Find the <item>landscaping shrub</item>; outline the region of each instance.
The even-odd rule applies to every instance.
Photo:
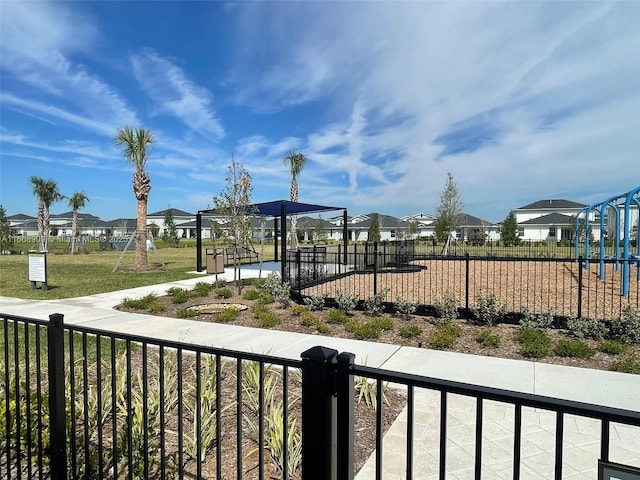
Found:
[[[446,292],[443,296],[434,300],[434,307],[438,318],[445,322],[456,319],[458,315],[458,308],[459,304],[457,299],[452,292]]]
[[[272,328],[280,323],[280,319],[272,312],[266,309],[260,312],[257,317],[260,322],[261,326],[267,328]]]
[[[269,295],[279,304],[281,308],[288,308],[291,303],[291,293],[290,295],[291,286],[289,282],[282,282],[280,276],[276,273],[272,271],[266,278],[262,286],[262,290]]]
[[[370,320],[370,323],[376,326],[380,327],[380,329],[384,331],[388,331],[393,330],[394,326],[395,326],[394,322],[391,318],[385,317],[377,317]]]
[[[633,305],[629,304],[623,308],[622,317],[611,320],[611,334],[613,338],[627,344],[640,343],[640,310]]]
[[[474,337],[477,342],[483,345],[483,347],[490,348],[496,348],[500,346],[501,342],[501,338],[499,334],[495,333],[488,329],[482,329],[476,333]]]
[[[476,300],[476,306],[472,310],[473,313],[477,320],[487,325],[491,326],[506,314],[506,308],[500,301],[499,297],[494,293],[490,293],[485,295],[481,294],[477,295]]]
[[[250,289],[250,290],[245,291],[241,297],[245,300],[256,300],[262,295],[259,291],[254,289]]]
[[[603,340],[599,343],[598,347],[602,352],[614,355],[618,355],[624,353],[629,348],[628,345],[622,343],[614,340]]]
[[[521,354],[526,357],[535,358],[542,358],[549,355],[551,351],[552,343],[551,339],[545,332],[532,328],[521,328],[516,334],[516,339],[521,345]]]
[[[190,294],[187,290],[181,288],[177,288],[179,289],[174,290],[172,295],[171,296],[171,302],[174,304],[179,304],[186,303],[189,299],[191,295]]]
[[[227,281],[224,279],[218,279],[217,281],[212,284],[212,289],[215,288],[222,288],[226,286],[227,285]]]
[[[233,293],[231,289],[224,287],[226,288],[217,289],[216,292],[217,297],[227,299],[231,298],[233,295]]]
[[[606,324],[603,320],[587,318],[582,318],[578,319],[574,318],[569,318],[567,321],[567,329],[572,335],[579,339],[586,339],[601,340],[608,335],[608,328]]]
[[[257,300],[256,304],[266,305],[269,304],[274,303],[274,299],[272,295],[266,293],[262,293]]]
[[[296,316],[299,316],[305,312],[308,312],[309,310],[306,306],[298,305],[294,305],[292,308],[292,314]]]
[[[541,314],[535,314],[529,311],[527,307],[524,306],[520,309],[522,310],[523,318],[519,322],[520,326],[524,328],[532,328],[540,330],[545,330],[550,328],[553,326],[554,314],[553,308]]]
[[[372,296],[365,299],[363,303],[364,309],[368,314],[374,316],[381,315],[384,311],[384,300],[388,292],[388,289],[384,289],[383,291],[379,292]]]
[[[589,358],[595,354],[595,350],[582,341],[577,340],[561,339],[558,342],[555,348],[555,353],[560,356],[564,357],[581,358]]]
[[[224,308],[213,316],[214,320],[217,322],[223,323],[232,322],[236,320],[240,314],[240,310],[237,308],[232,307],[228,308]]]
[[[189,308],[183,308],[178,310],[177,310],[176,314],[178,318],[192,318],[198,315],[199,312],[197,310]]]
[[[257,303],[251,307],[251,310],[255,318],[260,318],[260,314],[261,315],[269,311],[265,304],[261,303]]]
[[[152,293],[138,299],[124,298],[122,302],[122,306],[128,308],[139,310],[146,310],[152,312],[158,312],[164,310],[164,306],[158,302],[157,297]]]
[[[344,324],[348,322],[349,318],[346,313],[342,310],[338,309],[333,309],[328,312],[327,317],[327,322],[331,324]]]
[[[613,370],[621,373],[640,374],[640,357],[636,354],[630,353],[622,355],[614,365]]]
[[[360,323],[354,320],[349,322],[345,325],[345,330],[353,334],[355,338],[361,340],[374,339],[378,339],[381,335],[382,331],[381,327],[375,324],[370,322]]]
[[[305,297],[303,301],[310,311],[322,311],[324,308],[327,296],[326,294],[321,294],[323,295]]]
[[[301,321],[300,323],[304,326],[314,326],[318,323],[318,319],[310,312],[309,311],[305,311],[300,315]]]
[[[396,312],[405,316],[406,317],[416,312],[417,308],[417,304],[401,297],[398,297],[394,304],[394,308]]]
[[[413,338],[417,337],[422,334],[422,329],[416,325],[413,325],[409,326],[401,327],[399,331],[399,335],[404,338]]]
[[[191,291],[191,297],[203,297],[208,296],[209,292],[214,288],[212,284],[205,282],[197,282],[194,286]]]
[[[351,295],[338,289],[336,292],[336,296],[335,300],[338,308],[348,315],[354,310],[358,302],[358,295]]]
[[[435,349],[445,349],[453,347],[455,344],[462,331],[461,327],[452,321],[438,325],[436,332],[432,333],[430,340],[431,347]]]

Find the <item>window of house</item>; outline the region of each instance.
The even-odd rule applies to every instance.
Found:
[[[390,233],[391,238],[395,238],[396,234],[395,230],[391,230]]]
[[[556,228],[557,227],[553,226],[549,228],[549,237],[556,237]]]
[[[524,229],[525,228],[522,227],[518,228],[518,232],[517,233],[518,237],[524,237]]]

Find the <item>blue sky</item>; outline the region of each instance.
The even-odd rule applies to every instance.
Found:
[[[107,220],[135,216],[135,199],[131,190],[132,171],[112,141],[117,128],[125,125],[150,127],[158,138],[146,167],[152,180],[148,212],[172,207],[194,212],[213,205],[212,198],[223,190],[226,168],[233,153],[252,175],[254,202],[288,198],[290,175],[282,160],[289,150],[302,151],[309,159],[299,178],[301,201],[349,208],[351,214],[373,212],[400,216],[423,212],[434,214],[449,170],[458,184],[466,212],[498,223],[510,210],[543,198],[561,198],[588,203],[630,190],[640,182],[640,2],[204,2],[34,2],[0,1],[0,202],[8,212],[36,215],[37,203],[28,180],[31,175],[57,180],[63,195],[83,190],[91,201],[84,211]],[[52,205],[53,214],[69,211],[66,201]]]

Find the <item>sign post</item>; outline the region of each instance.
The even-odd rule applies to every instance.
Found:
[[[47,283],[47,277],[46,252],[42,252],[30,251],[28,255],[28,263],[29,279],[32,289],[37,289],[37,282],[41,282],[41,289],[44,291],[48,290]]]

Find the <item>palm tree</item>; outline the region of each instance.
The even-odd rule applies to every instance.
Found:
[[[48,251],[48,247],[50,230],[50,215],[49,208],[53,202],[61,200],[63,197],[59,191],[57,183],[53,179],[46,180],[32,175],[29,180],[33,186],[33,193],[38,199],[38,212],[37,217],[39,242],[41,251]]]
[[[68,203],[71,208],[73,212],[72,223],[71,253],[75,253],[77,247],[76,243],[79,236],[78,214],[78,210],[85,207],[86,204],[89,200],[84,192],[80,191],[81,192],[76,192],[68,199]]]
[[[305,164],[307,159],[303,153],[296,153],[293,149],[283,159],[284,163],[290,166],[290,169],[292,178],[291,182],[290,199],[293,203],[298,201],[298,185],[297,178]],[[290,236],[293,248],[297,248],[298,242],[296,229],[297,223],[297,219],[294,214],[291,218],[291,223]]]
[[[137,203],[137,217],[135,270],[144,270],[148,268],[146,245],[147,234],[146,225],[148,195],[151,189],[151,181],[144,169],[148,156],[147,148],[154,143],[155,139],[151,130],[140,128],[136,129],[126,126],[118,130],[115,139],[116,147],[124,147],[122,152],[127,161],[134,166],[136,170],[134,174],[132,184]]]

